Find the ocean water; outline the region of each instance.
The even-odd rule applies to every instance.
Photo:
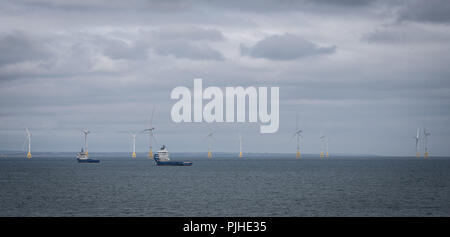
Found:
[[[271,157],[246,159],[226,158],[215,158],[211,160],[193,157],[189,159],[195,163],[192,167],[156,167],[153,161],[143,158],[130,159],[125,156],[103,156],[100,164],[78,164],[74,158],[42,155],[29,160],[22,158],[0,158],[0,216],[450,216],[450,158],[432,158],[428,159],[376,157],[369,158],[347,157],[322,159],[314,158],[299,159],[283,157]]]

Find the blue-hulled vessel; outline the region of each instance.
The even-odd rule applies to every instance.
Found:
[[[170,161],[169,154],[165,147],[165,145],[163,145],[159,151],[154,155],[154,159],[157,166],[192,166],[193,162],[187,161]]]
[[[88,153],[84,151],[84,150],[82,147],[81,152],[77,153],[77,159],[79,163],[99,163],[100,161],[98,160],[89,158]]]

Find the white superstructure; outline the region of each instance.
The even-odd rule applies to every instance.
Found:
[[[83,150],[85,149],[81,148],[81,152],[77,153],[77,158],[81,160],[87,160],[88,158],[88,154]]]
[[[164,144],[159,151],[157,153],[159,157],[159,161],[168,161],[170,160],[168,151],[166,149]]]

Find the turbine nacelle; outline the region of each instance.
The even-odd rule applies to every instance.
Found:
[[[292,134],[291,139],[292,141],[293,138],[297,136],[298,137],[304,138],[303,137],[301,134],[303,131],[302,130],[298,130]]]
[[[153,132],[155,129],[154,127],[146,129],[140,132],[143,133],[147,133],[145,134]]]
[[[137,137],[137,133],[134,133],[130,131],[128,132],[130,136],[134,139]]]
[[[31,137],[32,135],[28,128],[26,128],[27,137]]]

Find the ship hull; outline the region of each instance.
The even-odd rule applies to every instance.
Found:
[[[170,161],[168,156],[168,152],[165,149],[165,147],[164,144],[160,151],[156,152],[158,153],[154,155],[154,159],[156,164],[156,166],[192,166],[193,162],[187,161]],[[165,159],[161,160],[161,158],[162,157]]]
[[[101,162],[99,160],[91,159],[83,159],[77,158],[78,162],[81,163],[97,163]]]
[[[191,162],[175,161],[160,161],[156,162],[156,165],[159,166],[192,166],[193,163]]]

